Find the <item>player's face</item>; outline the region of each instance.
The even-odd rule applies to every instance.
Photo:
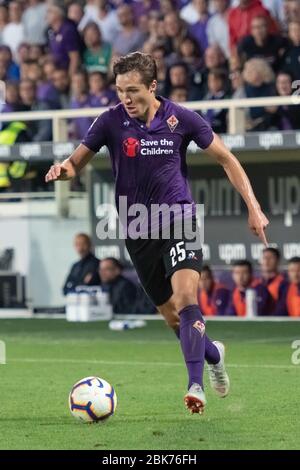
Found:
[[[156,81],[154,80],[152,84],[148,87],[142,82],[140,72],[131,71],[123,74],[116,77],[116,87],[119,98],[126,110],[129,116],[132,118],[146,119],[151,104],[155,98]]]
[[[75,238],[74,245],[76,251],[80,257],[80,258],[84,258],[89,254],[90,250],[90,244],[86,238],[81,236]]]
[[[298,263],[290,263],[288,266],[288,277],[290,282],[298,284],[300,283],[300,263],[296,262]]]
[[[278,268],[278,261],[276,257],[273,253],[269,252],[265,252],[262,256],[262,263],[261,261],[262,270],[268,272],[277,272]]]
[[[213,284],[213,280],[209,273],[205,271],[204,270],[201,274],[200,281],[200,288],[208,292],[209,291],[211,290]]]
[[[237,287],[241,288],[245,288],[248,287],[251,281],[252,275],[247,266],[235,266],[233,269],[233,279]]]

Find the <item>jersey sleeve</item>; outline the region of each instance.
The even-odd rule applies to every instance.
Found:
[[[214,137],[213,132],[211,127],[203,117],[193,111],[188,110],[185,114],[185,123],[190,140],[195,142],[201,149],[206,149],[212,142]]]
[[[81,143],[87,147],[91,150],[96,153],[104,146],[107,145],[108,136],[108,117],[109,111],[106,111],[95,119],[88,130]]]

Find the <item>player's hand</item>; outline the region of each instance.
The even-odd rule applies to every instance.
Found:
[[[45,177],[45,181],[48,182],[52,181],[61,180],[63,181],[71,179],[71,178],[76,175],[71,174],[70,169],[64,163],[60,164],[55,164],[51,166]]]
[[[268,242],[264,231],[268,225],[269,221],[265,215],[259,207],[248,211],[250,212],[249,213],[248,222],[250,230],[255,234],[255,235],[259,237],[266,247],[268,247]]]

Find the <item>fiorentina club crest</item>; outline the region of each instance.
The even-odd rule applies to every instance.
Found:
[[[167,123],[169,128],[171,132],[175,132],[174,131],[176,128],[179,122],[175,115],[171,115],[167,120]]]
[[[132,157],[130,158],[136,157],[138,153],[140,148],[140,141],[134,138],[130,137],[125,140],[124,140],[122,145],[124,153],[125,153],[127,157]]]
[[[195,328],[201,335],[202,338],[205,332],[205,324],[199,320],[197,321],[193,324],[193,328]]]

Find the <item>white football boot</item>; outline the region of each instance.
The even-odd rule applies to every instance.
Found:
[[[206,405],[206,398],[204,392],[202,388],[199,384],[195,383],[193,383],[189,389],[187,393],[184,398],[184,401],[186,406],[190,411],[190,413],[194,413],[203,414],[205,405]]]
[[[224,344],[218,341],[213,341],[213,343],[218,349],[220,355],[220,359],[219,363],[215,364],[208,364],[208,370],[210,382],[211,387],[216,393],[219,397],[226,397],[229,392],[230,384],[229,378],[225,368],[225,348]]]

